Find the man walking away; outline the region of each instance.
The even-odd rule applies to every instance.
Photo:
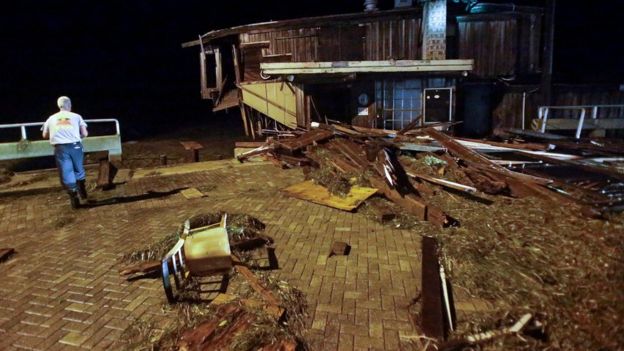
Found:
[[[51,144],[53,144],[55,157],[62,183],[66,188],[70,198],[71,207],[75,209],[79,207],[80,203],[78,193],[83,200],[86,200],[87,196],[85,184],[85,172],[83,164],[83,147],[80,139],[88,136],[87,125],[79,114],[71,112],[71,101],[67,96],[62,96],[56,101],[60,111],[54,114],[47,119],[42,129],[43,133],[43,138],[49,138]]]

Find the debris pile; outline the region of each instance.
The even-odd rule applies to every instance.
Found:
[[[126,266],[120,269],[120,274],[126,276],[131,280],[147,276],[162,276],[169,302],[177,302],[169,307],[177,316],[165,330],[155,333],[150,321],[138,321],[126,331],[124,348],[133,349],[184,350],[293,350],[306,348],[305,334],[306,306],[305,295],[285,282],[275,279],[269,270],[261,273],[253,269],[272,269],[278,266],[274,251],[273,239],[263,234],[265,225],[255,218],[246,215],[218,213],[209,213],[189,218],[176,232],[145,248],[131,252],[123,257]],[[226,230],[232,255],[233,270],[206,273],[187,263],[189,271],[184,276],[178,276],[174,267],[182,262],[190,260],[190,252],[186,252],[182,261],[166,259],[179,243],[180,238],[187,238],[186,244],[191,243],[193,228],[210,228],[223,224]],[[174,297],[167,285],[169,271],[175,274],[177,290]],[[204,287],[214,285],[216,276],[218,286],[207,291]],[[260,261],[268,261],[268,265],[259,265]]]
[[[307,177],[337,197],[347,195],[352,187],[363,186],[378,189],[381,196],[368,197],[358,211],[383,222],[410,229],[423,236],[432,236],[438,239],[440,264],[464,302],[457,312],[456,324],[447,341],[417,335],[413,350],[421,350],[435,343],[439,349],[481,348],[494,350],[511,349],[616,349],[624,343],[622,325],[624,280],[622,258],[624,254],[624,218],[620,212],[624,205],[624,175],[622,171],[624,146],[622,141],[542,139],[512,131],[497,141],[454,138],[432,128],[416,128],[406,131],[391,131],[339,125],[320,125],[318,129],[287,137],[276,134],[252,152],[283,168],[302,167]],[[417,301],[415,311],[419,311],[423,301]],[[411,310],[419,323],[422,316]],[[246,157],[240,154],[239,161],[244,162]]]
[[[521,142],[519,138],[510,138],[506,143],[453,138],[431,127],[392,131],[341,125],[322,125],[307,132],[290,131],[287,137],[273,136],[255,149],[238,155],[237,159],[242,162],[253,156],[264,154],[269,160],[283,168],[302,167],[306,176],[335,196],[346,197],[353,186],[370,186],[409,214],[445,227],[459,224],[458,220],[448,216],[444,211],[426,200],[426,195],[433,193],[432,184],[448,189],[470,194],[479,193],[520,198],[531,196],[568,205],[587,217],[601,217],[605,213],[624,205],[624,174],[617,168],[623,161],[613,153],[620,150],[624,145],[604,144],[604,149],[596,144],[568,143],[546,144]],[[564,169],[581,170],[586,174],[570,179],[552,173]],[[401,157],[401,154],[417,154],[423,162],[419,168],[413,157]],[[576,153],[561,153],[571,151]]]

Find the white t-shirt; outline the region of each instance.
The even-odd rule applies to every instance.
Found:
[[[49,132],[50,138],[51,145],[72,143],[81,141],[80,128],[82,126],[86,127],[87,125],[79,114],[68,111],[61,110],[48,118],[44,124],[43,129],[44,133]]]

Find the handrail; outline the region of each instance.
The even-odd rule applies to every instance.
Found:
[[[586,111],[591,108],[591,118],[594,120],[598,119],[598,108],[624,108],[624,104],[605,104],[603,105],[578,105],[556,106],[540,106],[538,109],[538,119],[542,121],[541,126],[541,132],[544,133],[546,132],[547,123],[550,110],[580,110],[579,121],[576,130],[575,136],[576,140],[580,138],[583,127],[585,120]]]
[[[0,124],[0,129],[16,128],[20,128],[22,140],[28,140],[27,136],[26,127],[39,126],[44,125],[44,122],[28,122],[26,123],[2,124]],[[116,133],[115,135],[120,135],[120,125],[118,120],[113,118],[107,119],[89,119],[84,121],[87,123],[106,123],[113,122],[115,123]]]

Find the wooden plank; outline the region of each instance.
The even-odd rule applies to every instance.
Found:
[[[280,147],[292,152],[303,148],[316,142],[322,141],[327,139],[333,136],[333,132],[325,130],[317,129],[315,130],[311,130],[296,138],[284,141],[279,141],[278,144]]]
[[[266,142],[255,141],[255,142],[242,141],[238,141],[236,142],[235,143],[235,148],[257,148],[266,145]]]
[[[445,339],[444,308],[442,298],[442,283],[440,277],[440,269],[438,257],[438,250],[437,239],[430,237],[422,236],[422,271],[421,286],[422,310],[421,315],[423,332],[429,337],[441,340]]]
[[[358,207],[368,198],[376,193],[378,189],[364,187],[352,186],[347,196],[343,197],[332,195],[326,188],[311,181],[307,181],[290,186],[284,189],[284,192],[291,196],[304,200],[342,210],[351,211]]]
[[[410,177],[415,178],[422,179],[434,184],[438,185],[452,189],[468,193],[476,193],[477,189],[471,186],[467,186],[462,184],[446,180],[428,176],[428,175],[416,173],[407,173]]]
[[[259,41],[255,42],[248,42],[240,43],[240,47],[241,49],[260,48],[269,48],[271,44],[271,42],[269,41]]]
[[[452,67],[460,65],[468,65],[472,64],[473,60],[467,59],[450,59],[448,60],[387,60],[353,61],[336,61],[314,62],[295,62],[273,63],[267,63],[262,66],[263,69],[281,69],[304,68],[334,68],[351,67],[355,68],[378,67],[400,67],[423,66],[445,66]]]
[[[201,149],[205,148],[199,143],[195,141],[182,141],[178,142],[186,149],[184,150],[191,150]]]
[[[378,189],[384,196],[404,209],[408,213],[423,221],[427,219],[427,207],[420,199],[420,198],[413,194],[402,196],[395,190],[389,187],[381,178],[375,177],[370,177],[369,180],[371,184]]]
[[[233,62],[235,74],[235,80],[237,87],[241,82],[241,75],[239,57],[239,52],[235,44],[232,44],[232,50]]]
[[[260,300],[252,299],[240,299],[241,304],[246,307],[254,309],[263,308],[265,312],[272,316],[278,321],[284,313],[284,309],[275,305],[267,305]],[[231,294],[223,293],[219,293],[210,303],[217,306],[226,304],[231,303],[237,300],[238,296]]]
[[[473,68],[473,60],[389,60],[387,61],[347,61],[325,62],[292,62],[270,63],[260,63],[261,70],[266,74],[280,75],[297,74],[345,74],[349,73],[388,72],[460,72],[471,71]]]
[[[235,270],[243,276],[247,281],[254,291],[261,295],[264,300],[271,305],[279,306],[279,301],[275,296],[272,291],[263,286],[255,275],[246,267],[242,265],[235,265]]]
[[[353,129],[357,131],[368,135],[375,136],[382,136],[382,137],[391,135],[395,135],[399,132],[395,130],[378,129],[374,128],[369,128],[357,126],[352,126]]]
[[[425,133],[434,139],[458,157],[481,170],[488,171],[496,178],[512,178],[527,182],[527,186],[533,186],[530,184],[535,184],[546,185],[550,183],[550,180],[527,175],[511,171],[501,166],[496,164],[475,151],[464,146],[450,137],[443,133],[431,128],[423,130]]]
[[[334,139],[327,143],[328,148],[339,152],[356,165],[363,168],[368,166],[369,162],[366,155],[358,145],[348,140],[342,139]]]

